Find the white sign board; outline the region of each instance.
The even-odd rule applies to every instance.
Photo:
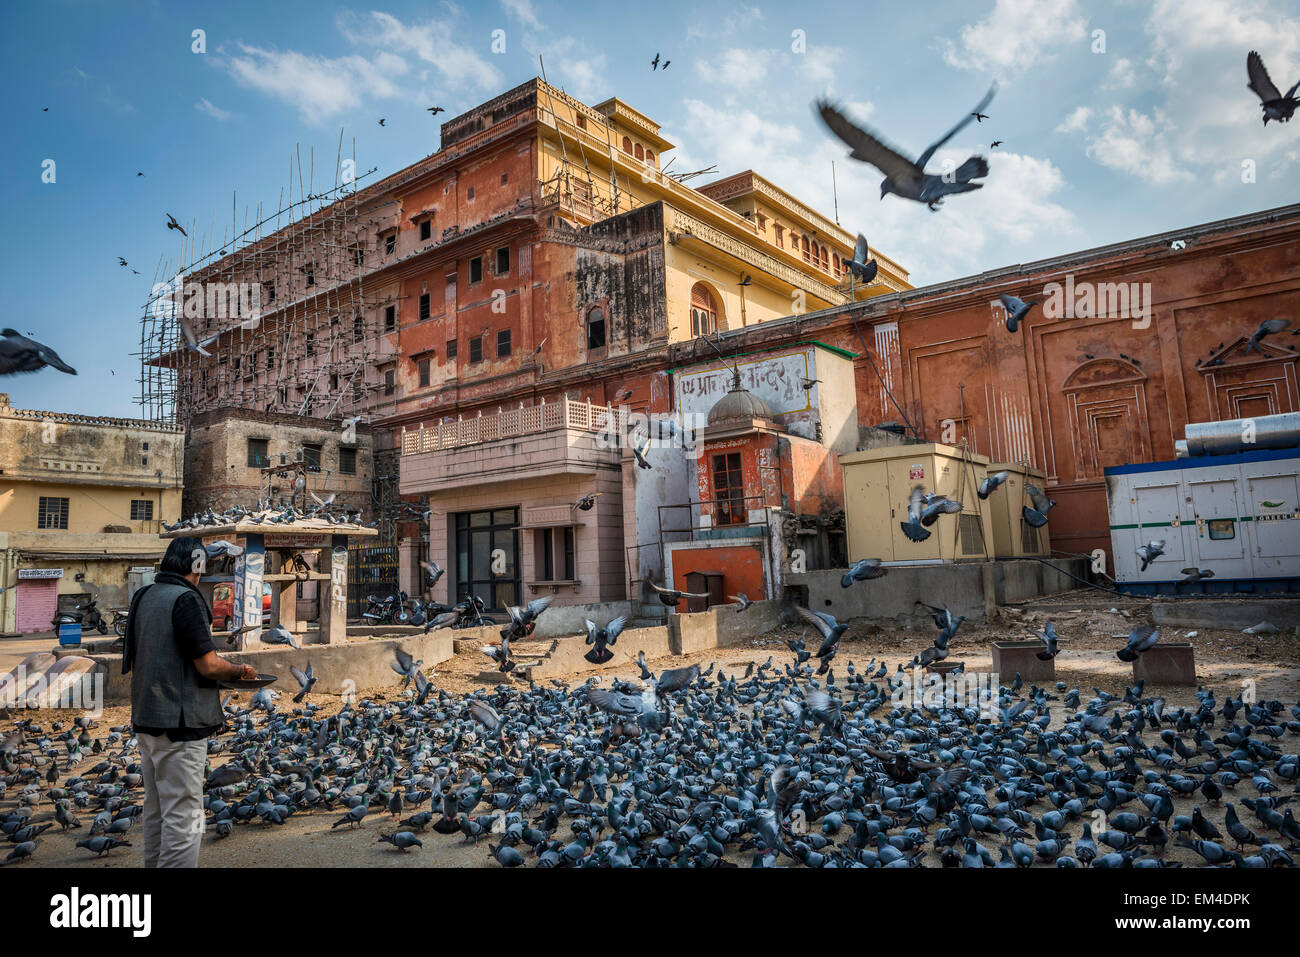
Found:
[[[815,387],[804,389],[805,382],[816,378],[812,346],[787,353],[768,354],[752,357],[738,357],[735,362],[742,386],[766,403],[776,415],[806,411],[812,408]],[[706,415],[716,402],[731,389],[733,376],[730,364],[719,361],[702,367],[697,371],[682,372],[676,378],[676,407],[684,417],[693,414]]]

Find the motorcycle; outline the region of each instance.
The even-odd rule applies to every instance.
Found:
[[[97,598],[91,598],[85,606],[75,606],[74,611],[57,613],[53,621],[55,629],[64,624],[80,624],[85,629],[95,629],[102,635],[108,634],[107,625],[97,607]]]
[[[431,620],[438,615],[450,612],[456,613],[457,618],[448,626],[454,628],[465,628],[496,625],[495,619],[483,613],[486,607],[484,600],[477,596],[471,596],[452,606],[431,602],[425,605],[424,610],[426,621]]]
[[[372,594],[367,596],[368,608],[362,613],[362,617],[370,624],[392,624],[396,610],[396,595],[383,596]]]

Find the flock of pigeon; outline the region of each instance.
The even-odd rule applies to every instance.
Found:
[[[1118,697],[1097,689],[1024,687],[1018,676],[981,705],[940,684],[920,702],[909,697],[902,667],[891,677],[883,660],[818,679],[801,653],[785,664],[750,662],[742,675],[694,665],[654,674],[639,656],[640,679],[498,686],[462,696],[434,688],[410,657],[393,665],[412,684],[392,700],[361,699],[330,715],[312,701],[310,667],[290,711],[262,688],[246,708],[223,702],[230,729],[209,741],[209,754],[225,760],[206,777],[207,839],[248,842],[252,854],[261,833],[298,817],[335,828],[373,828],[376,841],[401,853],[418,852],[428,841],[485,845],[483,863],[553,867],[1030,867],[1179,867],[1165,852],[1172,843],[1213,866],[1291,867],[1300,838],[1291,803],[1300,783],[1300,759],[1283,745],[1300,733],[1300,703],[1216,701],[1213,691],[1199,689],[1195,706],[1172,708],[1137,684]],[[142,780],[132,731],[81,717],[67,723],[21,719],[0,742],[0,798],[17,804],[0,815],[8,865],[25,861],[56,837],[98,857],[128,845],[141,812]],[[931,608],[946,644],[961,620]],[[868,566],[849,573],[850,585],[874,575]],[[1055,645],[1050,623],[1043,641]]]

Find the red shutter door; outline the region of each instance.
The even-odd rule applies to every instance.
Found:
[[[53,620],[57,607],[58,579],[31,579],[18,581],[17,589],[16,627],[21,633],[48,631],[53,629]]]

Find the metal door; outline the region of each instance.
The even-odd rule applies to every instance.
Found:
[[[1243,531],[1241,525],[1236,480],[1188,481],[1196,525],[1197,556],[1201,563],[1217,559],[1241,559],[1244,555]]]

